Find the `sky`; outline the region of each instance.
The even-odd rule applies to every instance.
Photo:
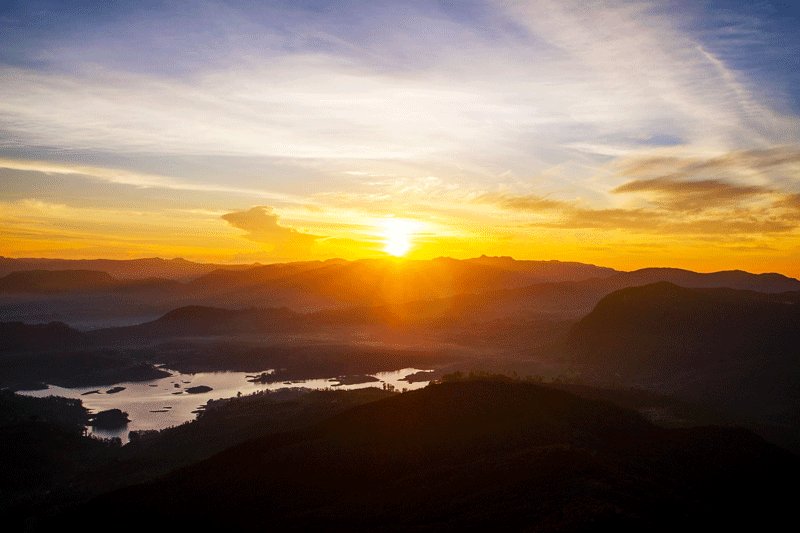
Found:
[[[398,255],[414,258],[508,255],[521,259],[554,259],[589,262],[624,269],[667,265],[705,271],[737,268],[800,275],[800,11],[789,2],[613,2],[467,0],[463,1],[137,1],[0,1],[0,255],[11,257],[122,258],[162,256],[221,262],[261,262]]]

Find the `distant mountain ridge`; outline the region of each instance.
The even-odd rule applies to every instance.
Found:
[[[138,292],[171,291],[180,287],[180,283],[171,279],[157,278],[118,279],[105,272],[87,270],[33,270],[29,271],[16,271],[0,278],[0,294],[57,294],[80,293],[96,293],[105,291],[120,292]]]
[[[231,298],[240,298],[270,291],[294,291],[347,305],[378,305],[388,303],[397,303],[451,296],[457,294],[523,286],[539,282],[584,279],[608,276],[617,271],[588,264],[542,261],[517,261],[500,258],[480,258],[473,260],[454,260],[447,257],[430,260],[410,260],[368,259],[352,261],[332,260],[321,262],[289,263],[263,266],[237,272],[220,271],[198,278],[189,284],[191,290],[214,290]]]
[[[32,270],[28,271],[18,271],[12,272],[0,279],[0,293],[48,293],[93,290],[102,290],[116,285],[120,282],[106,272],[87,270],[65,270],[59,271]]]
[[[646,268],[638,270],[617,274],[611,278],[624,279],[629,286],[636,285],[643,285],[656,282],[667,282],[686,287],[722,287],[763,292],[775,293],[800,290],[800,280],[776,273],[755,274],[740,270],[736,270],[701,273],[683,269],[671,268]]]
[[[325,267],[363,265],[388,272],[410,272],[445,265],[453,266],[459,263],[498,271],[527,273],[536,283],[547,282],[576,281],[594,278],[606,278],[616,275],[627,276],[631,281],[638,280],[640,284],[656,281],[671,281],[677,284],[691,284],[702,278],[704,286],[735,284],[741,288],[744,283],[755,283],[753,290],[776,292],[798,289],[800,281],[777,273],[753,274],[739,270],[699,273],[684,269],[655,267],[626,272],[586,263],[552,260],[520,260],[507,256],[484,256],[460,260],[444,257],[428,260],[364,259],[351,261],[336,259],[266,264],[228,264],[198,263],[179,258],[172,259],[150,258],[124,260],[90,259],[11,258],[0,256],[0,278],[12,272],[35,270],[59,271],[68,270],[88,270],[105,272],[119,279],[167,278],[188,281],[207,276],[205,283],[226,281],[236,283],[273,279]],[[238,277],[233,273],[249,271]],[[404,265],[403,269],[393,268],[399,265]]]
[[[471,317],[478,322],[503,319],[520,320],[547,319],[574,320],[588,313],[602,297],[616,290],[658,281],[668,281],[685,287],[726,287],[772,293],[800,290],[800,281],[778,274],[752,274],[740,271],[699,273],[678,269],[662,268],[623,272],[587,264],[552,261],[518,261],[508,257],[481,257],[465,260],[442,258],[424,261],[384,259],[349,261],[338,259],[262,265],[236,269],[214,269],[188,281],[179,281],[163,278],[119,278],[104,272],[43,270],[12,273],[0,279],[0,321],[46,322],[58,321],[94,329],[117,325],[129,325],[155,319],[176,308],[194,306],[240,309],[285,307],[299,314],[338,309],[343,314],[354,314],[347,309],[362,308],[361,314],[386,317],[401,316],[403,322],[440,320],[444,324],[467,321]]]
[[[172,279],[185,278],[185,293],[235,297],[240,291],[293,290],[346,302],[370,303],[403,302],[452,296],[460,294],[519,288],[545,283],[576,283],[591,280],[606,280],[609,286],[615,288],[665,281],[688,287],[726,287],[767,292],[782,292],[800,289],[800,281],[780,274],[753,274],[742,271],[700,273],[674,268],[650,268],[627,272],[576,262],[514,260],[509,257],[482,257],[460,260],[445,258],[418,260],[368,259],[349,261],[338,259],[258,265],[218,265],[193,263],[183,260],[146,259],[125,261],[91,260],[80,261],[52,260],[0,259],[0,275],[13,265],[13,271],[0,278],[0,289],[17,285],[24,291],[26,282],[36,290],[35,283],[48,284],[51,290],[78,290],[91,286],[93,276],[95,288],[114,285],[114,278],[119,282],[137,280],[155,282],[157,278]],[[21,268],[35,263],[49,268]],[[91,269],[63,268],[91,264]]]
[[[264,334],[278,331],[285,332],[301,329],[308,324],[307,316],[284,308],[246,309],[228,309],[200,306],[185,306],[171,311],[156,320],[132,326],[112,328],[90,332],[90,338],[108,339],[112,341],[117,338],[123,339],[129,337],[152,338],[172,336],[204,336],[258,333]]]
[[[12,272],[30,270],[47,270],[51,271],[70,270],[89,270],[106,272],[117,278],[127,279],[165,278],[185,281],[213,271],[219,269],[229,269],[233,270],[251,268],[256,264],[245,265],[241,264],[235,265],[198,263],[179,258],[172,259],[150,258],[123,260],[97,259],[74,259],[26,258],[10,258],[0,256],[0,276],[4,276]]]

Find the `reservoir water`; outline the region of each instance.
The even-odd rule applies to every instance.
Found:
[[[189,374],[173,372],[171,376],[154,380],[138,382],[125,382],[105,387],[66,388],[54,386],[41,390],[20,392],[20,394],[38,397],[57,396],[82,400],[84,406],[94,412],[117,408],[128,413],[131,421],[124,429],[105,430],[88,427],[89,433],[104,438],[119,437],[123,443],[128,442],[130,430],[158,430],[182,424],[195,418],[198,410],[210,400],[236,397],[239,393],[245,395],[260,391],[293,387],[297,388],[347,390],[368,387],[381,387],[385,384],[394,386],[398,390],[406,389],[410,390],[426,387],[429,381],[407,382],[402,378],[422,370],[413,368],[405,368],[398,371],[372,373],[379,381],[348,385],[335,385],[339,381],[333,378],[270,383],[254,383],[247,380],[260,372],[208,372]],[[199,386],[212,387],[211,391],[192,394],[185,389]],[[117,392],[109,392],[121,387],[125,388]]]

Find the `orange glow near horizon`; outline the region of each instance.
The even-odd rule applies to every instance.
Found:
[[[800,235],[792,231],[745,235],[701,235],[664,231],[655,239],[652,227],[578,229],[559,226],[559,219],[572,213],[553,212],[537,226],[528,225],[526,216],[504,206],[476,204],[448,197],[419,209],[386,203],[378,213],[375,205],[342,205],[335,200],[316,210],[294,205],[278,209],[207,210],[162,208],[158,206],[135,206],[120,208],[50,202],[30,199],[0,202],[0,256],[78,259],[183,258],[191,261],[235,264],[268,263],[339,258],[350,260],[381,257],[422,260],[445,257],[460,259],[482,256],[509,256],[522,260],[554,260],[583,262],[625,270],[649,267],[677,267],[703,272],[738,269],[756,273],[775,272],[800,278]]]

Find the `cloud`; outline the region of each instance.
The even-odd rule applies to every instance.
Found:
[[[513,169],[541,167],[612,144],[632,149],[655,136],[715,147],[762,145],[799,138],[798,117],[773,111],[774,94],[747,80],[747,72],[734,71],[709,50],[730,53],[706,26],[699,35],[682,15],[655,2],[541,2],[486,2],[473,18],[430,2],[411,3],[399,11],[389,2],[370,3],[368,18],[363,15],[364,5],[344,3],[338,16],[315,14],[289,7],[261,16],[229,9],[229,2],[206,2],[206,21],[163,7],[132,37],[129,18],[99,22],[96,31],[53,44],[27,40],[34,62],[0,66],[0,130],[16,145],[127,154],[149,153],[179,161],[182,156],[206,155],[343,160],[445,159],[453,175],[471,167]],[[210,42],[165,39],[157,27],[179,14],[186,31],[214,28]],[[130,63],[128,40],[155,48]],[[188,44],[189,50],[160,49],[163,43]],[[701,46],[700,37],[714,41],[715,46]],[[250,48],[255,39],[262,48]]]
[[[619,175],[641,179],[654,178],[661,178],[673,180],[688,179],[696,179],[706,177],[715,178],[722,174],[728,179],[737,177],[770,179],[773,173],[779,173],[779,182],[785,171],[797,173],[797,166],[800,162],[800,144],[776,146],[765,149],[735,150],[713,155],[687,155],[683,154],[631,156],[619,159],[614,165]]]
[[[732,184],[719,180],[682,181],[669,178],[655,178],[655,179],[631,181],[616,188],[612,191],[616,193],[639,192],[653,192],[679,196],[694,195],[714,199],[726,199],[751,196],[769,193],[771,190],[764,187]]]
[[[687,140],[689,144],[723,147],[775,144],[779,139],[798,138],[797,118],[777,113],[773,106],[773,94],[748,78],[746,72],[734,69],[720,57],[731,59],[752,51],[740,43],[738,47],[725,47],[726,38],[735,27],[730,18],[715,31],[712,26],[720,20],[705,15],[706,28],[696,32],[697,13],[690,9],[676,11],[663,2],[635,2],[615,1],[596,3],[562,0],[541,0],[533,2],[500,2],[530,34],[549,44],[557,53],[553,54],[565,71],[552,73],[567,97],[578,95],[573,87],[563,82],[564,77],[582,80],[584,89],[568,108],[577,115],[596,119],[585,123],[589,126],[602,123],[601,131],[585,130],[584,138],[575,141],[590,144],[605,136],[606,142],[624,132],[630,134],[642,130]]]
[[[182,191],[213,192],[229,193],[252,196],[265,199],[286,202],[292,202],[309,201],[300,197],[251,188],[230,186],[223,184],[209,184],[199,183],[167,176],[114,168],[109,168],[80,164],[6,158],[0,157],[0,169],[16,170],[48,174],[71,175],[84,177],[99,181],[136,187]]]
[[[220,217],[234,227],[247,231],[246,237],[254,241],[271,244],[276,248],[308,247],[321,237],[301,232],[293,228],[278,224],[279,217],[273,211],[271,207],[265,206],[257,206],[248,210],[228,213]]]
[[[767,149],[733,151],[710,156],[684,155],[657,155],[622,159],[612,165],[619,175],[632,179],[612,189],[611,193],[631,195],[643,199],[664,210],[676,213],[725,213],[735,218],[760,214],[770,218],[794,218],[793,199],[798,196],[797,189],[800,184],[800,145],[774,147]]]
[[[13,252],[16,256],[88,258],[112,257],[119,258],[150,257],[181,257],[206,260],[229,261],[235,254],[250,250],[263,252],[263,248],[255,243],[243,242],[238,236],[219,231],[220,222],[218,216],[172,209],[133,209],[121,207],[99,207],[72,205],[30,197],[8,202],[0,200],[0,249]]]
[[[534,224],[541,227],[568,229],[615,229],[628,230],[634,233],[657,234],[662,236],[677,235],[691,236],[743,234],[763,235],[770,233],[784,233],[797,229],[800,222],[800,213],[784,212],[772,212],[768,210],[741,212],[734,211],[710,213],[695,217],[680,216],[668,211],[651,209],[573,209],[562,219]]]
[[[499,193],[486,193],[480,195],[476,198],[477,202],[495,204],[505,209],[535,212],[545,212],[568,208],[569,204],[563,201],[551,199],[535,195],[518,195]]]
[[[694,195],[681,189],[681,184],[674,184],[679,192],[665,201],[641,207],[600,208],[586,207],[578,202],[556,201],[529,195],[514,196],[506,195],[496,199],[495,204],[504,209],[530,214],[529,226],[558,229],[583,229],[626,230],[634,233],[690,235],[697,236],[707,235],[783,233],[795,230],[800,224],[800,209],[796,195],[772,193],[768,202],[755,205],[743,205],[728,202],[728,197],[747,197],[749,195],[722,182],[718,188],[699,187],[700,193]],[[762,191],[755,189],[754,195],[760,196]],[[703,205],[703,198],[709,203]]]
[[[612,201],[623,196],[625,205],[605,208],[592,206],[580,201],[557,200],[536,195],[486,194],[477,197],[477,201],[495,205],[505,210],[529,214],[528,226],[568,229],[583,229],[626,230],[636,233],[690,235],[697,238],[706,235],[760,235],[792,232],[800,228],[800,194],[791,189],[797,181],[800,150],[796,147],[776,147],[763,150],[736,151],[709,157],[670,155],[655,155],[621,160],[610,165],[623,177],[634,178],[610,190]]]
[[[777,202],[777,206],[796,210],[800,212],[800,193],[791,194],[785,195],[783,199],[778,203]]]
[[[727,182],[719,179],[690,181],[667,178],[656,178],[644,180],[636,180],[628,182],[612,190],[613,193],[642,193],[655,199],[656,203],[666,209],[677,212],[694,212],[727,206],[775,194],[771,188],[755,185],[744,185]]]

